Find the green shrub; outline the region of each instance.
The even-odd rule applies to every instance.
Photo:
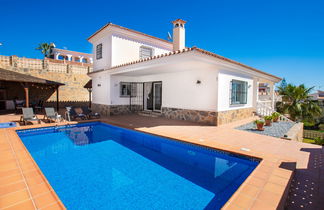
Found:
[[[324,124],[323,123],[318,126],[319,130],[323,130],[324,132]]]
[[[264,124],[264,121],[262,120],[255,120],[254,123],[257,124]]]
[[[273,116],[269,115],[271,116],[264,116],[264,119],[267,120],[272,120],[273,118]]]
[[[314,139],[315,143],[315,144],[322,145],[324,145],[324,139],[319,138],[321,137],[317,137]]]
[[[277,112],[273,112],[271,116],[274,118],[278,118],[280,115],[281,114]]]

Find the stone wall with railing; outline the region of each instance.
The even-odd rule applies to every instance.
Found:
[[[47,58],[43,59],[35,59],[13,56],[6,56],[0,55],[0,68],[21,73],[41,78],[58,82],[65,84],[59,88],[59,101],[89,101],[89,93],[83,86],[88,82],[90,78],[87,74],[92,71],[92,65],[88,64],[75,62],[60,60],[56,60]],[[56,101],[56,95],[54,92],[50,97],[46,98],[47,101]]]

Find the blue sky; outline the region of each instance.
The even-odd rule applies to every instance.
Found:
[[[87,52],[91,52],[91,45],[85,39],[105,24],[111,22],[155,36],[166,39],[168,31],[172,32],[171,21],[178,18],[188,21],[186,28],[186,46],[196,46],[216,53],[281,77],[285,77],[287,81],[296,84],[304,83],[308,86],[324,89],[324,1],[274,0],[269,1],[251,0],[177,1],[122,1],[94,0],[90,1],[54,0],[0,0],[0,19],[0,40],[3,44],[0,48],[0,54],[42,58],[42,54],[34,49],[40,42],[54,42],[58,48],[68,47],[66,49]]]

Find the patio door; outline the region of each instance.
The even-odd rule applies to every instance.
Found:
[[[145,82],[144,85],[144,95],[145,99],[144,102],[144,106],[145,110],[157,111],[161,111],[162,103],[162,82]]]
[[[162,101],[162,82],[157,82],[156,84],[154,81],[153,86],[153,110],[156,111],[161,111]]]

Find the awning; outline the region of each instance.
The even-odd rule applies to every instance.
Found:
[[[86,89],[92,88],[92,80],[89,80],[84,86],[84,88],[88,88]]]

